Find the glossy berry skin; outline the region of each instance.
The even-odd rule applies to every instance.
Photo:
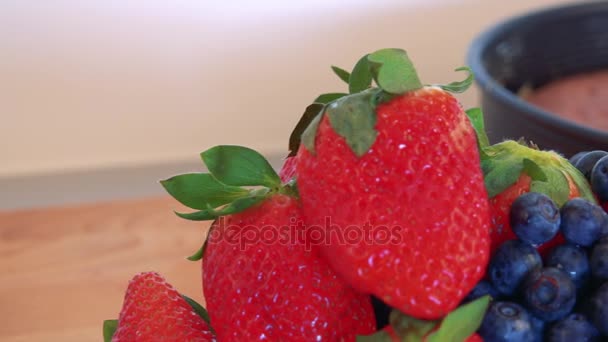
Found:
[[[447,92],[433,87],[427,87],[395,97],[376,106],[376,138],[370,149],[358,158],[331,125],[327,115],[321,119],[316,135],[314,155],[302,145],[298,153],[298,186],[307,223],[321,226],[333,231],[330,243],[321,245],[322,252],[333,267],[345,280],[359,291],[372,294],[408,315],[423,319],[438,319],[453,310],[482,277],[489,257],[489,210],[474,130],[457,100]],[[392,240],[369,243],[369,238],[346,242],[341,240],[348,227],[368,227],[373,238],[381,239],[389,230]]]
[[[589,181],[590,179],[592,170],[598,160],[608,155],[608,152],[599,150],[594,150],[596,151],[591,151],[582,156],[578,159],[574,165]]]
[[[540,269],[532,271],[526,278],[523,285],[523,292],[524,302],[529,311],[537,317],[547,322],[558,320],[564,317],[570,313],[576,303],[576,287],[568,275],[563,270],[552,267]]]
[[[589,311],[589,319],[600,332],[604,337],[608,337],[608,282],[605,282],[593,295],[590,300]]]
[[[491,281],[495,288],[502,294],[509,296],[513,295],[519,288],[521,284],[529,273],[534,270],[542,267],[542,259],[534,247],[520,240],[509,240],[499,247],[490,262],[488,270]]]
[[[579,152],[569,158],[569,162],[574,165],[585,155],[590,151],[581,151],[583,152]]]
[[[544,194],[533,192],[529,192],[520,196],[513,202],[510,213],[510,224],[516,236],[523,241],[533,245],[540,245],[554,238],[559,230],[560,224],[560,210],[551,198]]]
[[[340,279],[318,253],[316,246],[306,246],[307,241],[302,229],[299,202],[291,196],[276,194],[257,205],[237,214],[220,219],[212,226],[203,258],[203,288],[211,320],[219,341],[250,341],[266,339],[272,341],[325,341],[352,340],[357,335],[369,334],[375,330],[375,321],[370,296],[358,293]],[[268,231],[262,236],[262,230]]]
[[[540,340],[537,332],[533,327],[531,321],[531,317],[524,307],[513,302],[497,301],[491,303],[487,311],[481,326],[478,332],[485,342],[509,342],[513,341],[524,342],[535,342]]]
[[[117,342],[146,341],[195,341],[202,342],[215,340],[206,322],[194,312],[192,308],[180,294],[157,273],[153,272],[147,272],[136,275],[130,282],[126,292],[122,309],[119,316],[117,329],[113,336],[112,341]]]
[[[599,159],[593,168],[591,173],[590,180],[593,192],[595,193],[598,198],[599,202],[604,202],[608,201],[608,156],[605,156]]]
[[[570,244],[565,244],[556,247],[550,252],[545,262],[545,266],[550,267],[555,267],[563,270],[569,275],[578,290],[584,288],[590,278],[591,270],[587,253],[583,248]]]
[[[492,300],[497,300],[501,298],[500,294],[489,281],[485,280],[481,280],[473,289],[464,299],[463,302],[470,302],[478,298],[482,297],[489,294],[492,298]]]
[[[576,341],[585,342],[594,342],[599,341],[599,332],[584,315],[577,313],[573,313],[556,322],[548,329],[546,341],[551,342],[572,342]]]
[[[595,278],[599,280],[604,281],[608,280],[608,236],[600,240],[593,248],[591,252],[590,261],[591,274]]]
[[[561,209],[561,221],[560,228],[566,240],[571,243],[587,247],[591,246],[594,242],[600,238],[603,227],[608,219],[606,214],[601,207],[581,198],[575,198],[568,201]]]

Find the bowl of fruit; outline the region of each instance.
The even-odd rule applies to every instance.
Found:
[[[161,181],[163,188],[190,211],[176,213],[183,219],[209,222],[209,229],[200,249],[187,258],[201,267],[205,308],[171,286],[161,275],[148,271],[137,275],[127,285],[123,305],[114,318],[104,322],[105,341],[421,341],[435,342],[486,341],[588,341],[608,337],[608,217],[602,205],[608,201],[608,156],[597,151],[577,155],[580,169],[556,152],[542,150],[529,142],[508,140],[491,145],[485,132],[482,112],[478,107],[464,110],[453,94],[467,90],[474,80],[470,68],[460,67],[464,80],[432,85],[423,84],[405,50],[390,48],[365,54],[350,71],[333,66],[333,70],[346,84],[347,91],[313,96],[291,135],[283,167],[277,173],[261,153],[243,146],[219,145],[201,152],[201,172],[176,175]]]
[[[608,1],[596,2],[587,2],[546,9],[511,18],[488,29],[476,38],[469,49],[468,63],[474,72],[481,91],[481,100],[486,116],[488,134],[492,142],[497,142],[505,138],[516,139],[523,137],[533,141],[543,149],[553,149],[569,157],[579,151],[596,149],[607,150],[608,144],[608,57]]]

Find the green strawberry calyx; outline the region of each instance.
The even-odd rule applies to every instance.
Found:
[[[282,184],[279,176],[266,159],[259,153],[246,147],[230,145],[219,145],[200,153],[201,158],[209,172],[180,174],[159,182],[169,194],[182,204],[197,211],[187,213],[175,212],[177,216],[189,220],[198,221],[215,220],[222,216],[236,214],[260,203],[274,194],[284,194],[297,197],[297,191],[293,182]],[[194,261],[202,259],[206,241],[201,248],[187,259]]]
[[[400,49],[389,48],[379,50],[366,55],[359,59],[350,73],[336,66],[331,66],[334,73],[342,80],[348,84],[349,93],[329,93],[320,95],[307,108],[291,134],[289,144],[290,156],[296,155],[301,143],[309,151],[314,154],[316,133],[320,122],[323,116],[327,114],[330,124],[337,134],[343,137],[355,155],[361,157],[368,151],[375,141],[378,133],[375,128],[377,105],[400,95],[423,88],[423,84],[420,80],[413,64],[405,51]],[[465,80],[436,86],[450,92],[459,93],[469,88],[473,81],[473,75],[468,67],[461,67],[455,71],[466,71],[468,74]]]
[[[395,341],[395,335],[399,341],[420,341],[433,342],[456,341],[463,341],[478,330],[482,322],[490,301],[490,296],[484,296],[466,304],[460,306],[440,320],[433,321],[421,320],[406,315],[394,309],[389,316],[391,334],[385,330],[366,336],[357,336],[357,342],[388,342]]]
[[[580,172],[566,159],[556,152],[540,150],[533,144],[528,144],[524,141],[507,140],[490,146],[483,130],[483,116],[478,108],[466,111],[477,134],[482,170],[484,174],[484,180],[489,198],[495,197],[517,182],[523,172],[531,178],[530,191],[544,193],[553,199],[559,207],[569,199],[572,185],[577,188],[580,196],[593,202],[596,202],[588,183]]]

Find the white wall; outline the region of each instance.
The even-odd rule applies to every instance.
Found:
[[[96,168],[117,167],[166,161],[193,160],[201,150],[219,143],[246,144],[269,154],[284,153],[289,133],[305,106],[319,93],[345,89],[329,70],[332,63],[349,69],[362,54],[384,47],[400,47],[408,49],[425,83],[447,82],[463,77],[451,71],[463,63],[465,52],[472,37],[492,23],[507,16],[532,8],[564,2],[557,0],[498,1],[466,0],[444,0],[270,1],[141,0],[57,1],[1,0],[0,8],[0,177]],[[471,92],[462,99],[468,105],[475,104],[475,92]]]

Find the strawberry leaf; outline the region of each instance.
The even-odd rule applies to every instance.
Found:
[[[188,257],[186,259],[190,261],[198,261],[202,259],[206,246],[206,240],[203,244],[195,253]]]
[[[315,154],[315,145],[316,135],[320,121],[323,117],[323,113],[319,112],[310,122],[310,124],[306,127],[301,136],[301,141],[304,146],[310,153]],[[325,108],[323,107],[321,111]]]
[[[570,189],[567,178],[561,170],[554,168],[545,168],[543,173],[546,175],[544,180],[533,178],[530,185],[530,191],[546,194],[548,196],[560,207],[569,199]]]
[[[205,321],[209,326],[211,329],[210,323],[210,319],[207,310],[202,306],[194,300],[189,297],[185,295],[181,294],[182,298],[192,307],[193,311]]]
[[[498,164],[491,168],[486,167],[487,163],[482,160],[482,168],[485,174],[484,181],[488,194],[488,198],[492,198],[499,194],[510,186],[516,183],[524,166],[520,163],[510,163]]]
[[[359,336],[356,337],[356,342],[390,342],[394,341],[394,340],[391,335],[387,332],[383,330],[381,330],[371,335]]]
[[[545,182],[547,181],[547,176],[540,166],[535,162],[528,158],[524,158],[523,161],[523,171],[534,180]]]
[[[363,156],[371,147],[375,141],[378,133],[375,129],[376,121],[375,104],[376,106],[376,97],[379,91],[375,88],[367,91],[345,97],[337,100],[328,105],[326,113],[332,127],[338,135],[342,136],[352,151],[359,157]]]
[[[336,66],[331,66],[331,68],[336,75],[343,81],[348,84],[349,83],[350,73],[347,71],[343,69]]]
[[[316,117],[320,116],[323,110],[324,106],[322,103],[313,103],[307,107],[304,113],[298,122],[296,126],[292,132],[289,139],[289,149],[290,151],[289,156],[294,156],[296,155],[300,145],[300,143],[304,143],[303,139],[303,135],[307,128],[311,126]],[[314,135],[313,137],[313,145],[312,149],[305,145],[309,151],[314,151]],[[314,134],[316,134],[316,126],[312,127],[314,130]],[[318,125],[318,119],[317,122]]]
[[[103,334],[104,342],[111,342],[114,334],[117,329],[118,325],[118,320],[114,319],[112,320],[105,320],[103,323]]]
[[[349,94],[343,93],[327,93],[319,96],[314,100],[314,103],[326,104],[345,96]]]
[[[368,62],[368,55],[365,55],[358,61],[354,67],[352,72],[349,78],[349,93],[352,94],[359,93],[371,87],[372,81],[372,76]]]
[[[438,85],[441,89],[454,93],[461,93],[466,91],[470,87],[474,80],[474,76],[471,69],[469,67],[463,66],[454,70],[457,71],[463,71],[467,72],[467,77],[462,81],[452,82],[446,85]]]
[[[392,94],[401,94],[421,88],[423,86],[419,79],[416,71],[411,61],[404,50],[398,49],[382,49],[373,53],[368,56],[368,60],[372,76],[379,87],[386,92]]]
[[[417,319],[406,315],[398,310],[393,310],[389,316],[389,321],[395,333],[406,341],[422,341],[427,334],[437,326],[438,322],[436,321],[430,321]]]
[[[456,341],[463,341],[477,331],[481,324],[490,301],[490,296],[484,296],[474,301],[461,306],[447,315],[442,321],[438,329],[432,332],[427,336],[426,341],[431,342]]]
[[[234,186],[264,186],[272,188],[277,187],[281,185],[281,181],[278,175],[267,160],[259,153],[252,149],[240,146],[226,145],[219,145],[201,153],[201,157],[212,175],[223,183]]]
[[[162,185],[169,194],[181,203],[190,208],[204,210],[210,207],[213,208],[229,203],[240,197],[247,195],[249,191],[243,188],[227,185],[220,182],[210,174],[204,173],[189,173],[175,176],[161,182]]]
[[[222,216],[235,214],[243,211],[253,206],[267,198],[269,191],[266,187],[262,189],[254,190],[247,196],[238,198],[220,209],[209,208],[199,211],[191,213],[182,213],[176,212],[176,215],[187,220],[198,221],[203,221],[216,219]]]
[[[480,150],[489,145],[489,140],[486,134],[482,110],[479,108],[472,108],[465,110],[466,114],[470,121],[475,131],[477,137],[478,145]]]

